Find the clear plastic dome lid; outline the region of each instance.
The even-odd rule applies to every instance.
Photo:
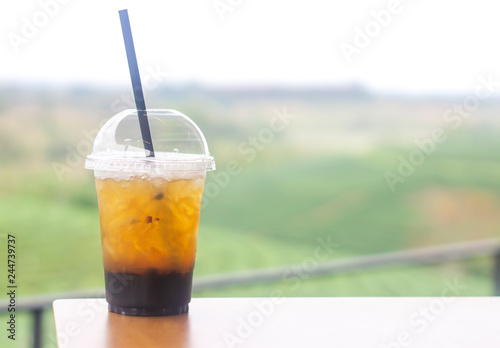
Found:
[[[147,111],[148,118],[155,155],[155,157],[147,157],[141,134],[137,110],[129,109],[119,113],[106,122],[99,132],[94,142],[93,151],[87,158],[85,168],[100,171],[138,172],[143,173],[170,171],[207,171],[215,169],[214,157],[210,156],[207,144],[204,136],[198,127],[189,117],[175,110],[152,109]]]

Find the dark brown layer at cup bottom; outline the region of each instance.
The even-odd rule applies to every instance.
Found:
[[[109,305],[109,310],[115,313],[142,316],[158,316],[182,314],[188,312],[188,304],[191,299],[192,282],[193,272],[183,273],[172,272],[168,273],[160,273],[156,270],[149,270],[145,274],[119,273],[105,272],[106,299]]]

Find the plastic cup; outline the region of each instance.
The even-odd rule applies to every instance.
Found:
[[[130,315],[149,316],[176,315],[186,313],[191,299],[192,276],[194,267],[201,202],[206,172],[215,169],[214,159],[209,154],[207,143],[201,131],[191,119],[175,110],[147,110],[156,157],[146,157],[139,125],[137,110],[126,110],[111,118],[101,129],[95,140],[92,154],[87,157],[85,167],[94,170],[99,207],[102,251],[105,276],[106,298],[111,312]]]

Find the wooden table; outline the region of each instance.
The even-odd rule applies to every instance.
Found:
[[[445,347],[463,348],[500,347],[500,297],[441,297],[432,298],[421,297],[417,298],[204,298],[192,300],[189,314],[172,317],[133,317],[108,313],[105,299],[89,299],[57,300],[53,304],[59,348],[74,348],[185,347],[296,347],[367,348]]]

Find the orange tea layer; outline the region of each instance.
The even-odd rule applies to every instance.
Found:
[[[131,177],[126,179],[112,178],[96,178],[96,185],[98,196],[104,269],[109,272],[121,272],[143,274],[152,269],[162,273],[175,272],[190,272],[194,266],[201,200],[204,184],[204,175],[195,178],[170,180],[165,178]]]

